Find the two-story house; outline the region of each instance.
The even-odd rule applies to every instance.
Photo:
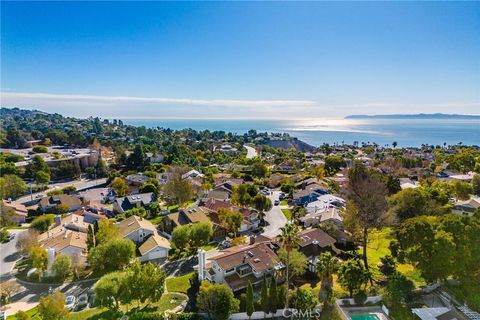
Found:
[[[221,255],[211,258],[207,262],[204,250],[199,250],[198,256],[199,260],[198,275],[200,281],[206,280],[215,283],[225,283],[235,292],[245,289],[250,282],[255,286],[259,286],[264,277],[269,278],[276,272],[283,270],[285,266],[280,261],[274,250],[276,245],[268,241],[243,246],[230,248],[221,250]],[[282,282],[284,278],[276,276],[277,281]]]

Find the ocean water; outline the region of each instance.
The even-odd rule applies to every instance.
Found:
[[[438,119],[323,119],[301,120],[267,120],[209,119],[126,119],[122,120],[125,124],[137,126],[144,126],[152,128],[159,127],[175,129],[191,128],[197,130],[207,130],[214,131],[219,130],[241,134],[253,129],[259,132],[270,132],[287,133],[317,147],[324,143],[342,143],[365,142],[376,143],[380,145],[391,145],[394,140],[402,147],[419,146],[423,144],[436,145],[451,144],[480,145],[480,120]]]

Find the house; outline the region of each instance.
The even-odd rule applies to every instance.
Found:
[[[164,155],[162,154],[146,153],[146,155],[150,164],[156,163],[160,163],[164,161]]]
[[[83,216],[74,213],[62,218],[59,214],[55,218],[54,226],[49,230],[39,235],[38,240],[39,246],[45,249],[53,249],[55,254],[63,253],[68,255],[72,258],[75,256],[86,258],[87,252],[87,231],[90,224],[86,222]]]
[[[61,194],[55,195],[45,197],[41,199],[38,205],[39,210],[43,212],[57,212],[60,205],[67,212],[72,212],[77,210],[81,208],[83,204],[81,200],[77,197],[65,194]]]
[[[321,253],[329,251],[335,255],[339,254],[341,252],[335,246],[336,240],[322,230],[317,228],[310,229],[306,229],[300,232],[298,237],[300,240],[299,247],[299,251],[303,253],[307,257],[308,265],[308,270],[311,272],[316,272],[316,267],[319,257]]]
[[[231,155],[235,155],[238,151],[238,149],[233,147],[229,144],[225,144],[218,147],[214,150],[217,151]]]
[[[238,208],[237,210],[241,213],[244,219],[238,231],[240,232],[244,232],[250,230],[257,230],[259,226],[260,222],[260,216],[257,210],[256,210],[249,208]]]
[[[275,171],[279,172],[288,173],[295,173],[296,171],[295,167],[290,163],[285,161],[279,164],[275,167]]]
[[[408,178],[399,178],[400,182],[400,186],[402,190],[404,189],[413,188],[417,188],[419,185],[418,181],[414,181]]]
[[[141,173],[137,174],[132,174],[128,175],[125,179],[126,183],[131,186],[140,186],[146,182],[151,178],[147,176],[146,176]]]
[[[2,206],[1,210],[5,210],[5,213],[9,212],[11,215],[12,220],[17,224],[19,225],[26,222],[26,219],[28,215],[28,211],[24,205],[10,201],[6,200],[2,200],[3,205]]]
[[[307,211],[311,210],[312,208],[316,210],[322,208],[330,206],[334,206],[340,208],[345,206],[345,200],[341,197],[329,194],[325,195],[323,195],[319,196],[317,200],[308,204],[307,203],[306,209],[307,207]]]
[[[233,186],[237,186],[242,184],[246,182],[241,178],[234,178],[229,174],[222,173],[218,173],[213,175],[214,181],[214,185],[217,186],[227,182],[233,187]]]
[[[285,266],[280,261],[274,250],[276,249],[275,245],[268,241],[247,245],[225,249],[220,251],[220,255],[213,257],[206,262],[205,251],[201,249],[198,254],[199,263],[198,268],[198,276],[200,281],[206,280],[215,283],[223,283],[229,286],[235,292],[245,289],[250,282],[253,286],[259,286],[264,277],[268,279],[277,271],[283,270]],[[280,282],[284,280],[280,277],[275,277]]]
[[[198,177],[203,178],[204,176],[205,175],[196,170],[190,170],[181,176],[182,179],[193,178]]]
[[[227,183],[223,183],[223,184],[216,186],[205,195],[205,198],[225,201],[230,199],[232,192],[232,190]]]
[[[304,227],[308,227],[313,226],[319,223],[332,223],[339,227],[341,227],[343,223],[343,219],[340,214],[340,210],[333,206],[326,206],[319,208],[313,208],[311,207],[307,209],[307,214],[299,218],[299,220],[303,225]]]
[[[125,197],[119,198],[116,199],[113,204],[113,209],[116,213],[121,214],[130,209],[143,207],[149,205],[157,200],[155,194],[150,192],[151,193],[146,193],[130,195]]]
[[[296,183],[295,186],[298,189],[304,189],[308,186],[313,184],[317,184],[317,185],[321,183],[321,180],[320,180],[316,178],[309,178],[307,179]]]
[[[122,238],[127,238],[133,241],[137,245],[142,243],[151,235],[156,234],[156,228],[151,222],[144,218],[133,215],[127,219],[117,223],[117,227]]]
[[[157,234],[154,234],[148,238],[138,249],[139,249],[140,256],[139,260],[143,262],[148,261],[159,259],[164,259],[168,257],[168,253],[171,248],[170,242],[165,238]]]
[[[463,215],[465,215],[472,216],[476,210],[480,208],[480,197],[476,197],[476,198],[473,197],[468,200],[464,201],[460,201],[453,205],[451,211],[452,209],[452,213]]]
[[[458,320],[462,319],[458,317],[454,311],[446,307],[435,307],[431,308],[411,308],[412,313],[416,316],[416,319],[425,320]]]
[[[300,206],[304,206],[308,204],[317,200],[321,194],[311,190],[301,190],[299,191],[295,191],[293,195],[293,199],[296,204]]]
[[[46,249],[53,249],[55,254],[65,254],[71,257],[71,258],[78,257],[86,258],[87,252],[87,234],[83,232],[74,231],[63,228],[59,228],[51,231],[46,231],[46,237],[40,236],[39,243],[39,247]]]
[[[192,224],[202,222],[208,222],[212,224],[213,234],[213,240],[222,240],[226,237],[227,233],[224,227],[221,226],[221,223],[216,212],[208,209],[204,207],[196,207],[194,208],[187,208],[181,209],[177,212],[166,215],[163,222],[163,231],[167,233],[167,234],[171,234],[175,228],[179,226],[184,225]]]

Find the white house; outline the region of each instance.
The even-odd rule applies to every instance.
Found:
[[[122,221],[117,224],[117,227],[122,238],[127,238],[131,240],[136,244],[140,244],[144,242],[149,236],[156,233],[156,227],[149,221],[141,217],[136,216],[132,216],[127,219]]]
[[[140,256],[139,260],[143,262],[158,259],[165,259],[168,257],[168,253],[171,247],[169,242],[166,238],[159,236],[161,235],[154,234],[147,239],[139,248]]]

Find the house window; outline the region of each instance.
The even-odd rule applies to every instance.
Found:
[[[229,273],[235,270],[234,269],[234,268],[229,268],[231,269],[228,269],[224,272]]]
[[[241,276],[249,274],[252,272],[251,267],[247,264],[248,265],[243,265],[237,268],[237,273]]]

